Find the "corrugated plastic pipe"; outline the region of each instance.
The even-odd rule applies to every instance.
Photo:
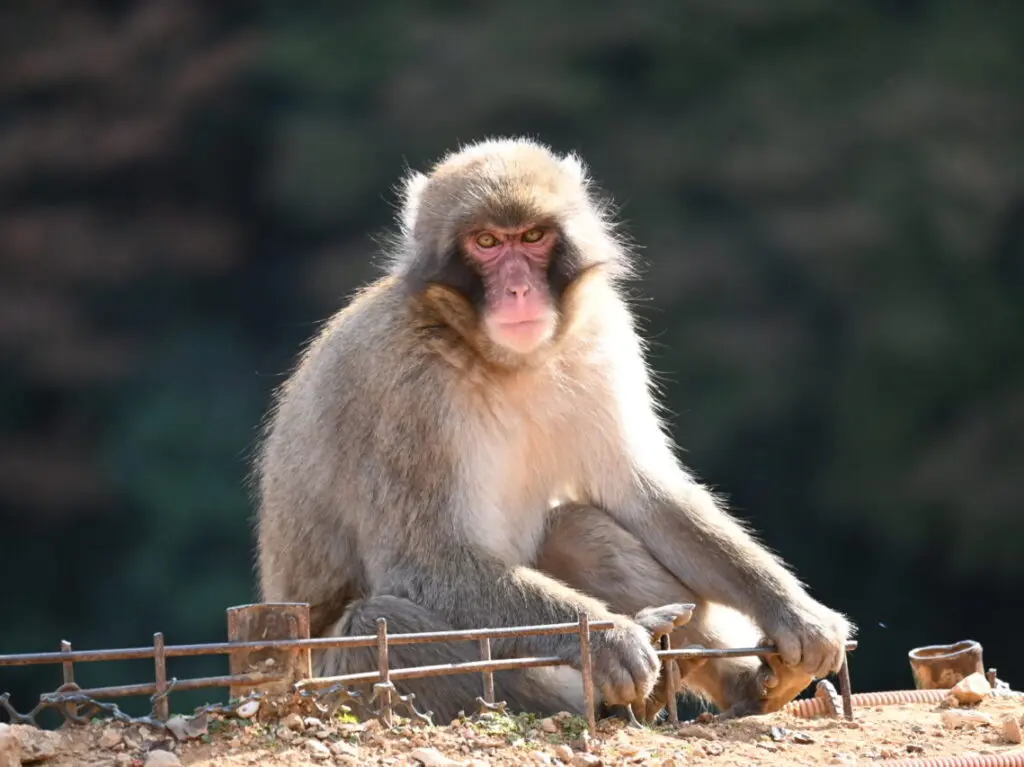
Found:
[[[999,754],[923,757],[880,761],[875,764],[891,767],[1024,767],[1024,749]],[[893,705],[918,703],[939,704],[950,694],[947,689],[914,689],[853,694],[852,701],[855,707]],[[784,707],[783,711],[804,718],[823,715],[833,715],[837,713],[835,704],[829,695],[819,695],[813,698],[794,701]]]
[[[999,754],[953,756],[945,757],[928,757],[881,761],[873,764],[889,767],[1024,767],[1024,750],[1016,750]]]

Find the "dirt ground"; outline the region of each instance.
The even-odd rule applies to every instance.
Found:
[[[310,765],[575,765],[682,765],[694,763],[708,766],[868,764],[907,758],[1000,753],[1024,748],[1014,744],[1024,712],[1024,698],[989,697],[974,707],[951,709],[943,705],[895,705],[857,709],[853,723],[831,718],[806,719],[783,713],[730,721],[715,721],[709,714],[675,728],[669,725],[636,729],[616,720],[600,721],[596,738],[585,734],[582,720],[564,715],[545,720],[489,713],[434,727],[414,726],[401,718],[390,732],[376,722],[360,723],[342,717],[326,720],[294,714],[266,721],[210,715],[195,723],[180,743],[172,734],[143,726],[96,721],[85,727],[66,727],[52,737],[50,753],[40,764],[49,767],[98,767],[105,764],[126,767],[272,765],[295,767]],[[954,716],[971,721],[957,726],[949,718]]]

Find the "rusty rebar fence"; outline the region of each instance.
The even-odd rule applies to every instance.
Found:
[[[74,651],[70,642],[62,641],[60,651],[0,655],[0,668],[49,664],[62,666],[63,684],[54,692],[41,695],[39,704],[26,714],[17,712],[6,693],[0,695],[0,705],[12,722],[38,725],[37,716],[46,709],[54,709],[70,722],[83,723],[102,711],[122,720],[164,726],[170,717],[170,693],[197,689],[228,688],[235,707],[268,694],[291,694],[321,702],[333,698],[332,710],[341,705],[355,705],[390,728],[396,706],[403,706],[410,719],[429,722],[432,714],[416,711],[413,695],[398,695],[395,681],[461,674],[480,674],[482,681],[481,710],[504,710],[504,703],[496,700],[493,675],[496,671],[569,665],[558,656],[491,658],[491,641],[495,639],[576,633],[579,638],[582,676],[588,727],[595,733],[596,701],[592,673],[591,632],[612,629],[612,621],[591,621],[585,613],[574,623],[396,634],[388,634],[386,619],[378,619],[376,635],[314,638],[309,636],[309,606],[301,603],[261,603],[230,608],[227,612],[228,642],[167,645],[162,633],[155,633],[152,647]],[[477,641],[481,660],[391,669],[388,648],[401,645],[460,641]],[[75,682],[75,664],[152,658],[154,664],[153,681],[82,689]],[[315,650],[376,647],[378,664],[377,670],[314,679],[311,672],[311,652]],[[672,649],[670,636],[664,635],[657,653],[663,664],[670,660],[777,655],[775,646],[724,649],[696,647]],[[229,675],[168,680],[167,659],[227,654],[230,666]],[[150,695],[152,708],[150,716],[131,718],[103,699]],[[669,722],[679,724],[676,696],[682,686],[678,663],[668,663],[665,676]],[[843,715],[850,720],[853,716],[849,674],[845,659],[839,675]],[[368,685],[374,690],[368,700],[350,688]],[[847,652],[856,649],[857,642],[847,642]]]

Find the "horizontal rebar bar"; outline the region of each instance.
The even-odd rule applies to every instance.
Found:
[[[773,655],[778,653],[777,647],[771,645],[757,647],[739,648],[685,648],[656,651],[658,656],[663,658],[686,659],[705,658],[709,659]],[[857,640],[849,640],[845,646],[846,651],[854,651],[857,647]]]
[[[227,654],[238,650],[289,649],[319,649],[373,647],[378,642],[375,635],[344,637],[328,637],[304,639],[192,644],[167,646],[164,653],[166,658]],[[426,632],[388,635],[389,645],[414,644],[438,642],[478,640],[485,637],[490,639],[565,634],[575,633],[578,629],[578,623],[565,623],[548,625]],[[154,646],[108,650],[31,653],[0,655],[0,667],[48,664],[68,662],[94,662],[120,660],[151,659],[155,657]],[[613,621],[598,621],[591,624],[592,630],[606,630],[614,627]]]
[[[401,669],[390,669],[389,677],[391,681],[451,675],[499,671],[516,669],[568,665],[565,660],[557,656],[518,658],[500,660],[467,662],[413,667]],[[320,677],[302,681],[295,684],[299,688],[320,688],[338,684],[376,683],[379,679],[379,672],[373,671],[329,677]]]
[[[227,687],[240,684],[261,684],[270,682],[279,681],[284,678],[282,674],[251,673],[251,674],[205,677],[176,681],[170,692],[177,692],[208,688]],[[114,686],[110,686],[75,690],[76,694],[80,694],[93,698],[107,698],[141,696],[149,696],[158,692],[156,683],[142,683]]]

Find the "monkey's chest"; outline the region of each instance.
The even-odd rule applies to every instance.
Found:
[[[476,451],[473,461],[484,497],[477,508],[481,510],[474,536],[481,545],[510,564],[527,564],[533,561],[544,539],[547,518],[552,508],[567,502],[588,502],[587,474],[605,451],[600,447],[605,437],[592,421],[580,424],[574,417],[548,411],[516,420],[512,419],[480,436],[477,444],[486,448]]]

